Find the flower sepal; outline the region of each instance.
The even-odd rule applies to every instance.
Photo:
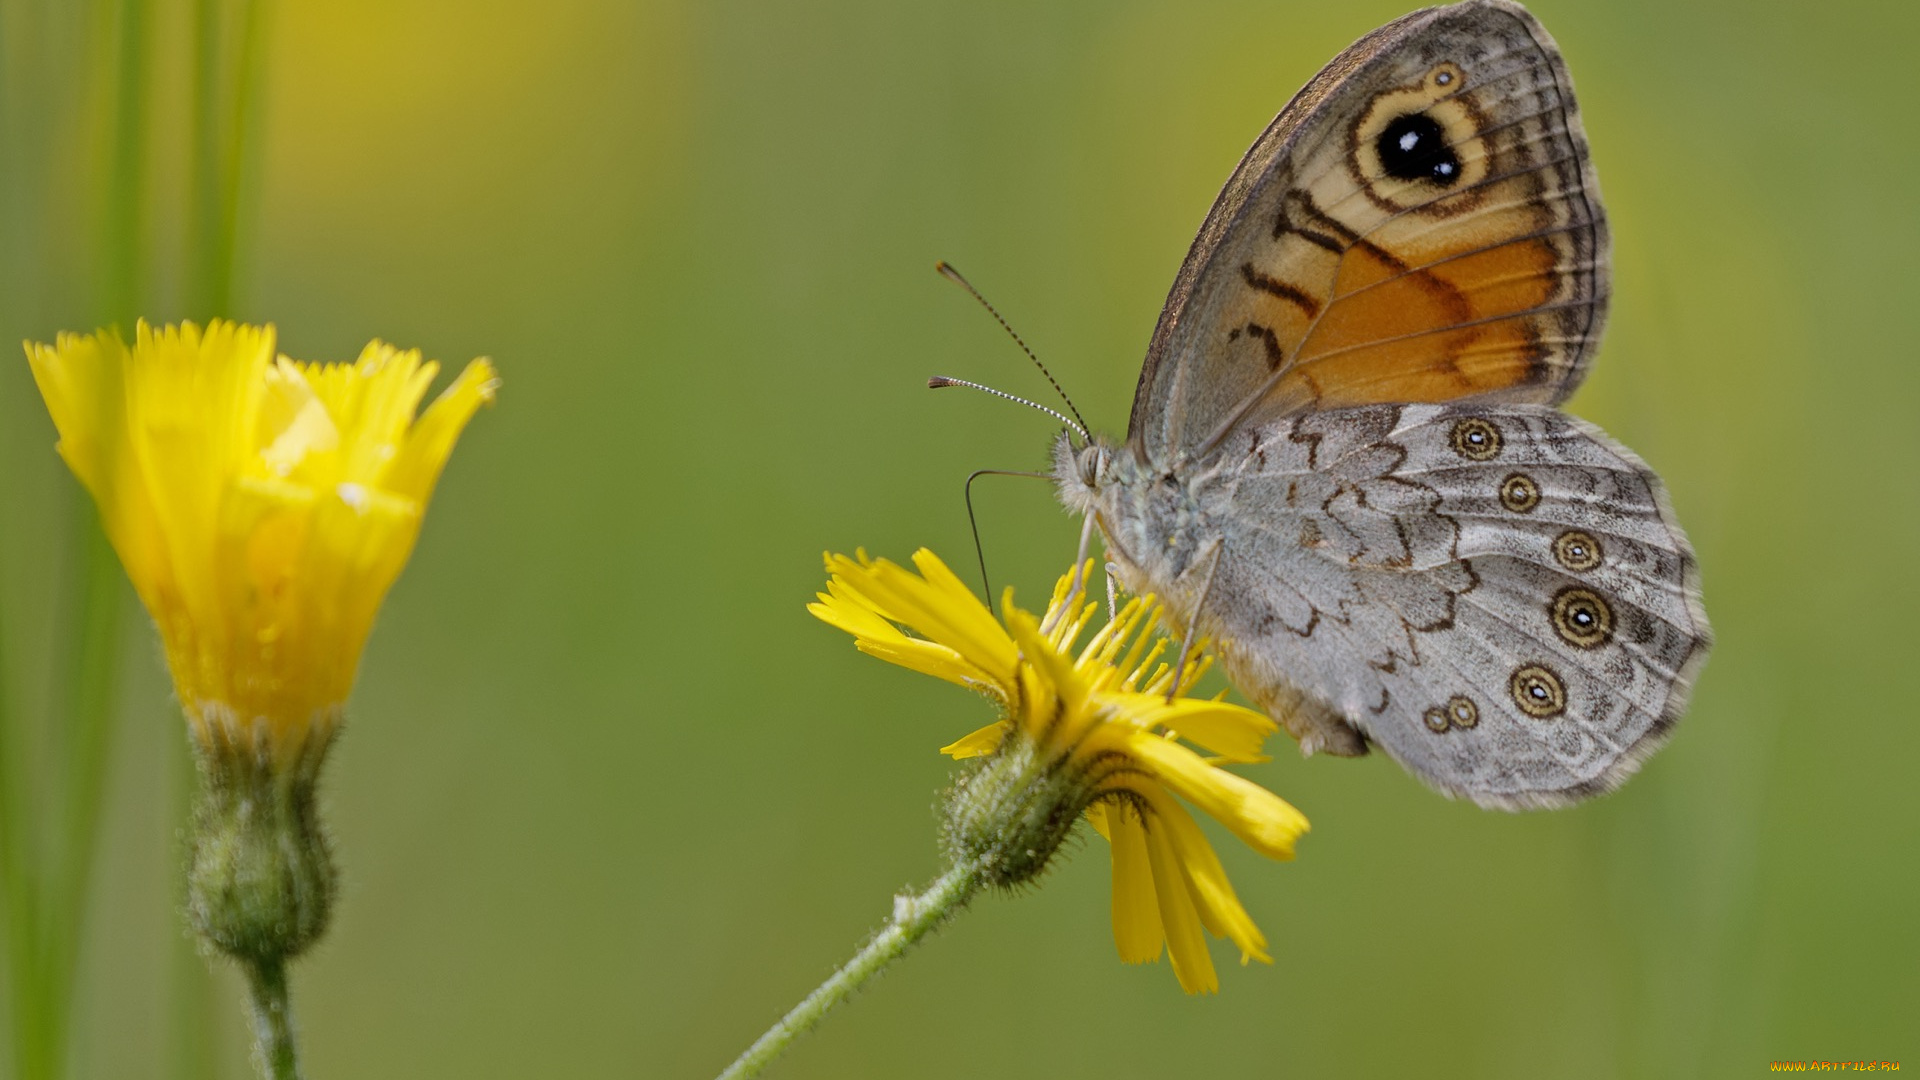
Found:
[[[1071,833],[1082,812],[1096,796],[1096,785],[1070,760],[1047,760],[1043,747],[1028,739],[1004,739],[996,750],[959,778],[945,796],[943,842],[952,864],[978,866],[982,883],[1008,889],[1035,879]]]
[[[316,781],[335,724],[315,724],[329,736],[309,738],[293,758],[276,753],[264,722],[249,727],[207,715],[195,743],[200,785],[194,810],[188,873],[188,916],[203,939],[231,957],[245,962],[278,964],[301,954],[324,934],[337,888],[337,874],[317,806]]]

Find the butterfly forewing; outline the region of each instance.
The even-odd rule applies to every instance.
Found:
[[[1411,14],[1368,36],[1330,63],[1277,118],[1230,179],[1183,267],[1153,340],[1135,401],[1130,434],[1138,453],[1165,462],[1206,445],[1233,422],[1370,403],[1443,401],[1473,396],[1516,402],[1559,402],[1577,386],[1600,331],[1606,300],[1606,230],[1568,77],[1552,40],[1522,8],[1494,0]]]

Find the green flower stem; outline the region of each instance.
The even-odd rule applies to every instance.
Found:
[[[716,1079],[721,1080],[744,1080],[757,1075],[798,1038],[815,1027],[834,1006],[846,1000],[861,986],[966,905],[982,886],[982,872],[978,864],[966,863],[950,869],[918,896],[896,896],[892,919],[854,957],[775,1024]]]
[[[300,1075],[284,960],[260,959],[243,965],[248,979],[250,1015],[254,1035],[257,1064],[266,1080],[298,1080]]]

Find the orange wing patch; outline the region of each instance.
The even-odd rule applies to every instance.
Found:
[[[1578,307],[1580,246],[1570,230],[1590,226],[1581,176],[1544,157],[1565,128],[1551,110],[1515,118],[1511,107],[1481,107],[1460,67],[1445,62],[1430,69],[1419,83],[1382,92],[1325,152],[1345,154],[1344,168],[1324,168],[1319,182],[1290,193],[1275,224],[1272,275],[1246,265],[1248,282],[1266,278],[1269,298],[1288,285],[1312,300],[1282,314],[1266,303],[1276,342],[1292,344],[1269,359],[1284,375],[1266,396],[1266,408],[1335,408],[1382,402],[1437,402],[1551,383],[1548,342],[1586,329],[1582,320],[1568,326],[1568,303]]]
[[[1581,301],[1565,302],[1566,268],[1574,254],[1536,209],[1518,208],[1471,214],[1436,228],[1384,228],[1364,239],[1327,217],[1314,222],[1323,228],[1281,237],[1284,272],[1268,273],[1249,261],[1241,267],[1245,289],[1227,340],[1261,346],[1270,372],[1286,370],[1264,398],[1270,409],[1335,408],[1383,402],[1434,402],[1511,390],[1550,378],[1548,344],[1562,337],[1561,323]]]
[[[1427,256],[1421,270],[1369,243],[1358,244],[1343,262],[1334,301],[1303,339],[1290,372],[1274,392],[1282,396],[1305,395],[1325,409],[1387,401],[1436,402],[1508,389],[1528,381],[1543,355],[1540,333],[1531,323],[1531,315],[1552,302],[1560,257],[1546,241],[1528,238],[1491,247],[1479,244]]]

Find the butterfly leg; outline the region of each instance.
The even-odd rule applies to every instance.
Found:
[[[1193,648],[1202,614],[1207,602],[1224,547],[1224,538],[1215,539],[1207,576],[1185,633],[1172,681],[1168,688],[1167,703],[1171,704],[1181,685],[1185,669]]]
[[[1085,583],[1087,558],[1095,522],[1095,516],[1089,513],[1085,518],[1075,561],[1072,581],[1067,598],[1041,627],[1042,634],[1050,633],[1056,620],[1074,608],[1082,594]]]

